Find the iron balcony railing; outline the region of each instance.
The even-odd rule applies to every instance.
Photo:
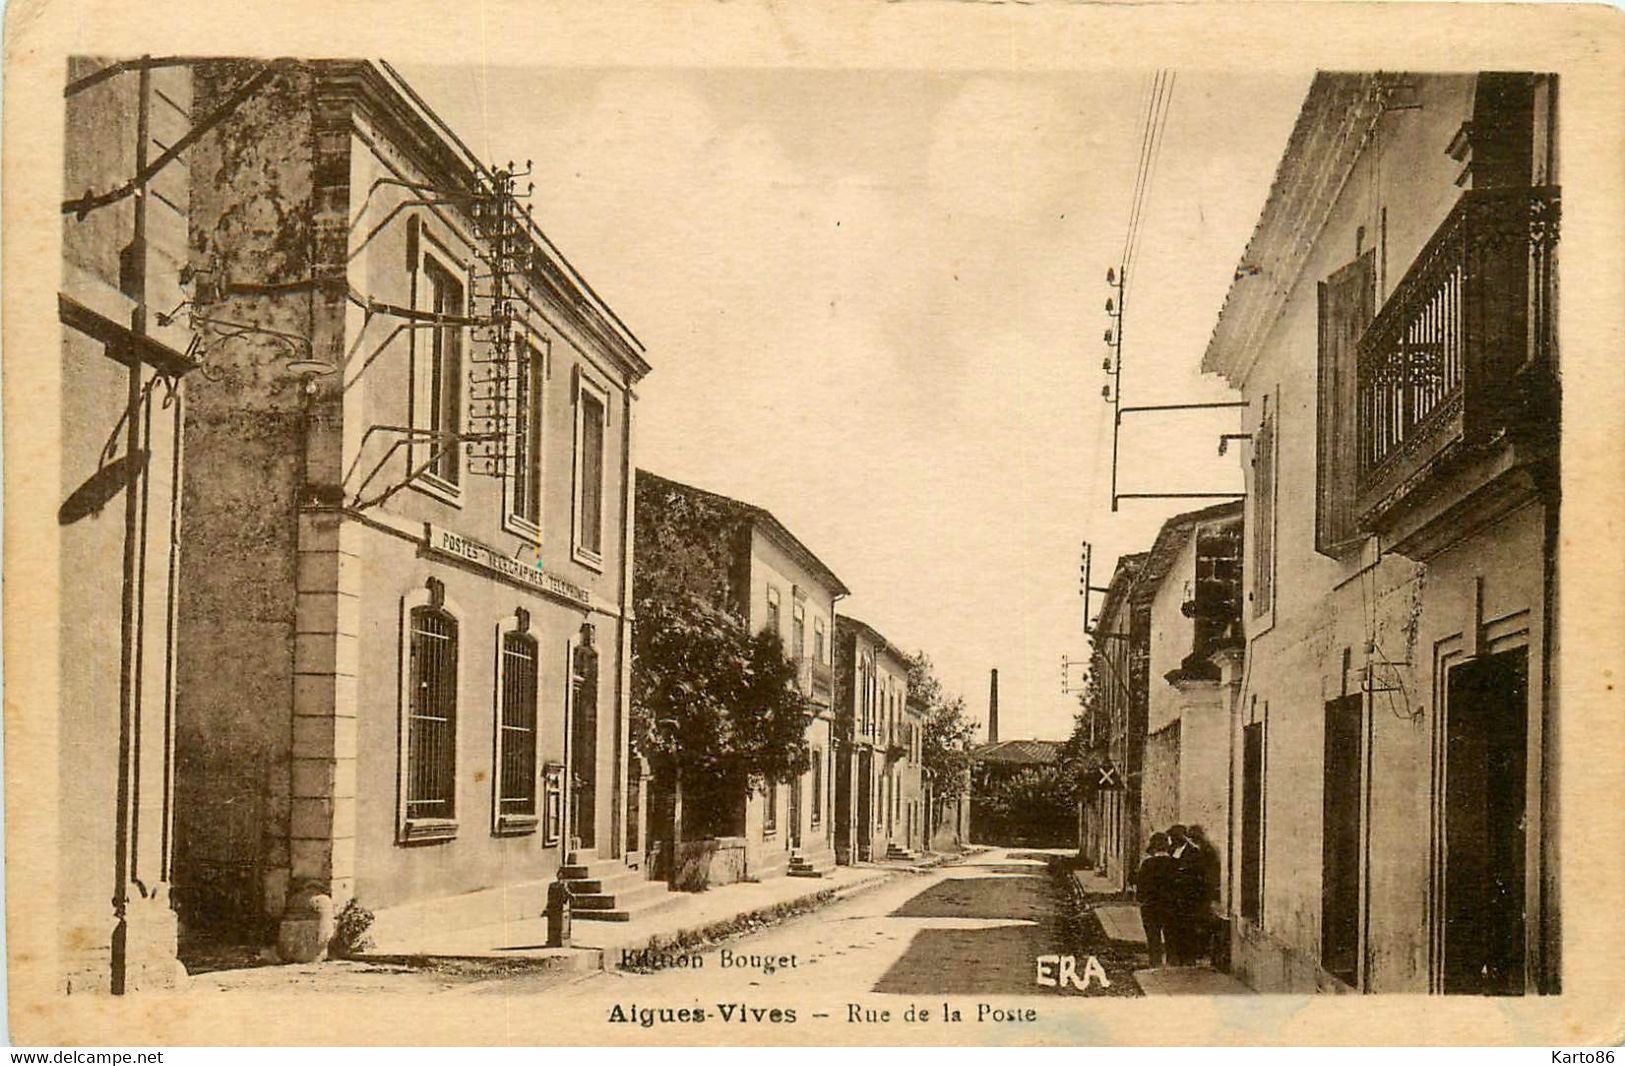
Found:
[[[1560,200],[1556,187],[1473,190],[1464,194],[1416,259],[1359,341],[1357,359],[1360,494],[1363,511],[1381,502],[1452,442],[1489,440],[1506,425],[1520,377],[1529,369],[1547,367],[1553,345],[1554,307],[1553,286]]]

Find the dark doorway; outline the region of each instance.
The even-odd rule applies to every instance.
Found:
[[[1471,661],[1449,671],[1446,722],[1445,867],[1443,992],[1456,994],[1521,995],[1525,992],[1525,839],[1527,736],[1527,650],[1520,649]]]
[[[1243,733],[1243,776],[1240,878],[1239,894],[1242,915],[1256,922],[1261,919],[1262,857],[1262,774],[1263,728],[1261,722],[1245,726]]]
[[[1325,704],[1322,843],[1323,847],[1322,888],[1321,963],[1323,969],[1353,987],[1358,984],[1359,934],[1359,905],[1362,792],[1362,695],[1356,694],[1335,699]]]
[[[591,627],[582,627],[583,642],[574,651],[570,748],[571,834],[579,841],[578,848],[590,850],[596,848],[596,789],[598,718],[598,656],[593,644]]]
[[[788,844],[793,849],[798,849],[801,844],[802,777],[798,775],[791,779],[789,787],[788,812]]]
[[[857,789],[858,799],[857,811],[858,857],[859,861],[868,861],[872,858],[874,817],[873,812],[873,798],[875,787],[873,780],[873,757],[870,749],[862,749],[859,754]]]

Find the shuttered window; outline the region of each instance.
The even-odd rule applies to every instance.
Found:
[[[408,711],[408,733],[405,798],[407,820],[454,819],[457,709],[458,634],[456,620],[444,611],[429,606],[411,610],[409,642],[411,695]]]
[[[586,396],[583,403],[583,428],[582,547],[597,554],[602,551],[604,424],[603,406],[595,397]]]
[[[1358,425],[1357,344],[1373,317],[1375,300],[1375,255],[1370,250],[1320,284],[1318,305],[1319,321],[1316,528],[1316,551],[1336,558],[1358,545],[1357,510],[1359,429]]]
[[[431,468],[434,475],[451,486],[459,484],[461,447],[459,438],[462,391],[461,325],[441,322],[429,331],[429,422],[434,458]],[[458,317],[464,314],[462,287],[449,272],[433,259],[425,257],[423,271],[428,287],[429,310],[436,316]]]
[[[1265,409],[1253,443],[1253,562],[1251,598],[1253,615],[1257,617],[1270,613],[1273,602],[1273,581],[1275,570],[1275,464],[1276,454],[1274,413],[1270,410],[1266,398]]]
[[[543,355],[527,343],[518,344],[515,372],[512,514],[536,527],[540,525],[541,511],[543,377],[545,366]]]

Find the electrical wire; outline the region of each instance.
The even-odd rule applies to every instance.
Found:
[[[1160,156],[1175,79],[1174,73],[1161,69],[1154,77],[1142,122],[1140,149],[1128,223],[1121,259],[1125,283],[1136,258],[1143,231],[1146,209]]]

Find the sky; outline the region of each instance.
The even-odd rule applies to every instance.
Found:
[[[1107,267],[1121,261],[1152,73],[432,67],[401,67],[403,75],[476,153],[489,162],[533,159],[535,219],[645,345],[653,371],[638,389],[635,461],[643,468],[769,508],[854,591],[837,609],[870,623],[903,649],[927,651],[941,680],[985,724],[989,669],[1000,670],[1000,737],[1063,738],[1070,730],[1077,698],[1062,693],[1061,658],[1087,659],[1078,576],[1081,541],[1095,544],[1093,583],[1105,585],[1117,554],[1146,549],[1165,518],[1205,501],[1126,501],[1110,512],[1112,409],[1102,398]],[[1181,403],[1234,399],[1222,382],[1200,375],[1199,362],[1312,75],[1176,73],[1124,311],[1123,404]],[[1236,458],[1217,457],[1217,434],[1239,428],[1235,410],[1195,414],[1126,416],[1120,446],[1120,492],[1238,491]]]

